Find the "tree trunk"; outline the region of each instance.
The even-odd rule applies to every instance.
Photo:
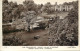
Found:
[[[30,25],[28,25],[28,32],[30,32]]]
[[[30,32],[30,22],[28,22],[28,24],[27,31]]]

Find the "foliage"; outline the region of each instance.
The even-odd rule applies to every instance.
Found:
[[[3,41],[3,45],[6,46],[10,45],[11,46],[16,46],[23,45],[23,41],[19,38],[17,38],[17,37],[13,35],[13,36],[6,39],[4,37]]]
[[[74,3],[73,6],[74,4],[74,9],[72,9],[69,13],[67,18],[68,18],[71,23],[76,23],[76,22],[78,19],[78,1],[72,3]]]
[[[21,30],[17,30],[15,27],[7,26],[3,26],[3,28],[2,29],[4,34],[7,33],[5,34],[10,33],[19,31]]]
[[[52,6],[50,2],[48,2],[42,7],[42,11],[49,14],[53,12],[53,9],[51,8]]]
[[[49,28],[49,34],[51,34],[50,38],[51,36],[53,40],[52,41],[53,44],[52,45],[56,46],[54,45],[62,46],[77,46],[78,44],[78,3],[76,2],[75,1],[73,5],[75,5],[73,9],[71,10],[66,18],[62,20],[57,20],[53,23],[51,23],[51,26]]]
[[[24,7],[26,10],[27,11],[33,11],[37,12],[37,4],[34,3],[34,1],[27,1],[25,0],[23,3]]]
[[[62,45],[69,46],[77,46],[78,44],[78,1],[73,1],[75,2],[65,3],[64,2],[64,6],[65,4],[72,5],[75,7],[73,9],[69,11],[69,13],[67,17],[64,17],[66,18],[62,20],[58,20],[52,21],[54,22],[49,24],[52,24],[48,26],[50,26],[49,29],[49,34],[53,35],[51,37],[53,40],[52,45],[57,45],[64,46]],[[26,17],[26,21],[28,24],[28,29],[30,32],[30,23],[33,23],[35,19],[34,19],[37,15],[37,13],[43,11],[41,12],[45,12],[49,14],[53,12],[53,10],[51,8],[52,5],[48,2],[47,4],[43,5],[38,5],[33,2],[35,1],[24,1],[23,4],[18,4],[20,5],[16,4],[18,3],[8,2],[8,0],[3,0],[3,4],[2,8],[3,8],[2,12],[3,18],[3,23],[11,22],[12,18],[14,18],[14,19]],[[18,42],[18,39],[17,39],[13,37],[10,39],[11,38],[2,40],[4,41],[4,45],[19,45],[23,42]],[[6,31],[7,31],[7,32],[11,30],[15,30],[15,29],[8,27],[4,27],[3,32]],[[39,24],[42,25],[44,24]]]
[[[3,23],[7,23],[12,21],[13,17],[15,19],[23,18],[23,16],[21,16],[22,12],[33,11],[37,12],[36,13],[37,16],[39,10],[41,9],[42,5],[40,5],[40,6],[34,3],[34,1],[24,1],[23,4],[17,4],[15,1],[15,3],[11,1],[12,2],[8,2],[8,0],[3,0],[3,4],[2,2],[3,7],[1,8],[3,8],[2,12],[3,18]]]
[[[15,18],[18,17],[18,13],[16,12],[18,12],[17,8],[18,10],[17,5],[18,7],[17,3],[10,2],[6,3],[5,2],[4,0],[3,3],[3,5],[2,9],[3,7],[2,13],[3,17],[3,21],[4,23],[11,22],[12,18],[15,17]]]
[[[25,12],[21,12],[23,13],[20,15],[27,17],[25,18],[26,20],[27,25],[28,23],[27,30],[28,31],[30,32],[30,25],[34,23],[36,19],[37,15],[36,17],[36,12],[34,11],[29,11]]]

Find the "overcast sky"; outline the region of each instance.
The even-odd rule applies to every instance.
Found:
[[[51,2],[49,3],[54,4],[56,2],[59,4],[61,4],[65,2],[69,2],[76,1],[78,0],[35,0],[33,1],[37,4],[42,4],[40,3],[44,4],[48,2]],[[24,0],[7,0],[10,1],[17,2],[18,4],[22,4]]]

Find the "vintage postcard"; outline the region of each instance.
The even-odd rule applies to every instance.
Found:
[[[33,51],[32,50],[36,51],[40,50],[44,51],[45,50],[49,51],[58,50],[78,50],[76,51],[80,50],[80,38],[79,29],[80,31],[79,26],[79,0],[0,0],[1,12],[0,11],[1,15],[0,14],[1,18],[1,29],[0,27],[1,31],[1,35],[0,40],[1,38],[1,45],[0,47],[1,51],[11,51],[13,50],[18,51],[20,50],[27,51],[25,50],[29,51],[27,50],[31,51],[29,50]]]

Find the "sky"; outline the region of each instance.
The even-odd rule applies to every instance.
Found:
[[[76,0],[35,0],[33,1],[37,4],[44,4],[48,2],[52,3],[50,4],[55,4],[56,1],[58,4],[63,4],[61,3],[67,2],[78,1]],[[24,3],[22,2],[26,0],[8,0],[9,1],[18,2],[16,3],[21,4]]]

